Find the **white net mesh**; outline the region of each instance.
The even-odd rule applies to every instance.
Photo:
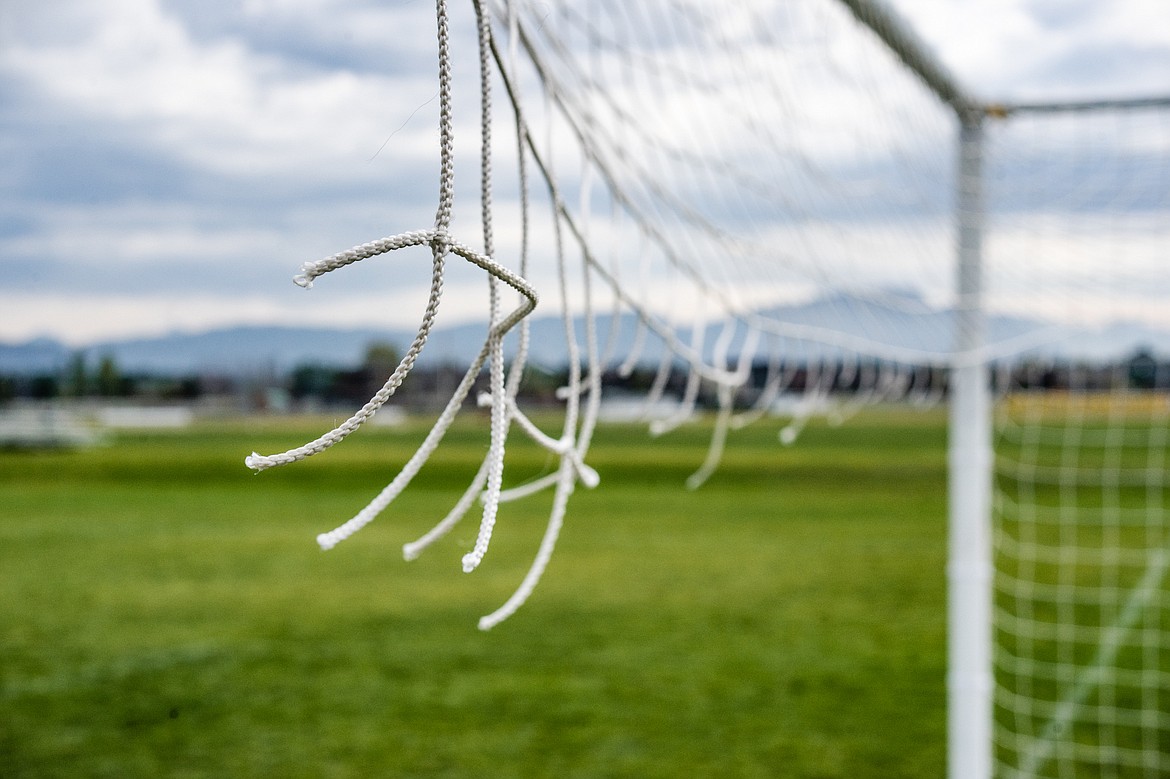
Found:
[[[1164,365],[1166,342],[1158,327],[1166,321],[1165,261],[1170,254],[1170,111],[1159,109],[1015,117],[993,134],[989,183],[993,216],[988,255],[996,302],[1015,312],[1044,312],[1051,340],[1001,372],[1006,389],[997,420],[996,517],[997,756],[1004,776],[1164,776],[1170,769],[1170,586],[1170,516],[1167,511],[1167,448],[1170,437],[1170,366]]]
[[[437,445],[486,365],[491,388],[482,401],[492,407],[489,456],[462,500],[430,533],[404,549],[409,559],[446,532],[478,501],[482,506],[481,533],[463,568],[473,570],[484,556],[501,503],[554,488],[548,534],[531,572],[512,601],[480,623],[488,628],[520,605],[544,570],[574,486],[598,481],[584,461],[600,407],[602,374],[628,375],[636,367],[655,372],[643,414],[653,435],[663,435],[690,419],[708,398],[719,408],[710,454],[687,483],[696,488],[715,470],[728,432],[771,413],[787,395],[780,439],[791,444],[814,413],[842,418],[862,404],[911,395],[924,404],[940,399],[949,347],[948,300],[953,116],[843,7],[823,1],[709,4],[674,0],[643,3],[485,3],[480,16],[465,6],[450,14],[440,1],[440,202],[434,227],[407,231],[304,266],[298,284],[382,253],[429,247],[433,272],[430,301],[417,339],[381,393],[341,427],[289,452],[248,458],[258,470],[313,455],[345,437],[387,401],[412,368],[436,320],[446,265],[455,259],[488,271],[494,326],[485,336],[484,348],[418,453],[366,510],[318,539],[328,549],[372,520],[403,490]],[[559,309],[563,324],[559,354],[569,369],[562,430],[550,436],[529,423],[517,394],[529,345],[524,316],[539,297],[541,310]],[[538,482],[503,490],[503,446],[514,425],[560,458],[560,469]],[[475,142],[456,146],[454,127],[469,130],[474,103],[454,99],[458,89],[481,97]],[[671,411],[654,416],[669,383],[679,371],[686,377]],[[453,170],[465,181],[480,178],[478,203],[456,196]],[[450,53],[480,50],[479,84]],[[503,284],[523,293],[510,316]]]

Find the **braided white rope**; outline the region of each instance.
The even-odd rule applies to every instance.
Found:
[[[654,409],[661,402],[673,364],[674,353],[668,349],[663,349],[654,378],[644,400],[642,410],[638,416],[642,420],[650,417]]]
[[[423,550],[448,533],[462,518],[474,503],[477,497],[482,497],[482,491],[488,477],[489,459],[485,458],[479,470],[457,503],[446,516],[416,541],[405,544],[403,548],[404,559],[415,559]],[[526,276],[528,271],[529,217],[529,198],[527,168],[526,164],[524,119],[517,102],[512,101],[516,130],[520,209],[520,242],[519,259],[520,277]],[[519,344],[507,378],[505,390],[508,398],[515,399],[527,359],[529,336],[529,322],[525,318],[520,325]],[[514,34],[510,37],[509,61],[515,71],[516,51],[515,46],[516,38]],[[501,489],[496,498],[497,502],[509,501],[508,492]],[[509,25],[514,25],[516,20],[514,8],[509,4]],[[504,433],[506,437],[510,418],[504,417]],[[493,38],[488,37],[488,46],[494,46]],[[484,164],[484,170],[488,170],[488,164]]]
[[[523,582],[503,606],[479,622],[486,630],[515,611],[527,598],[545,570],[563,523],[567,502],[578,481],[590,487],[598,483],[597,473],[584,463],[600,411],[602,370],[616,349],[620,313],[626,309],[637,315],[634,346],[618,368],[624,376],[632,372],[650,334],[662,340],[663,357],[648,400],[651,404],[661,397],[676,359],[688,366],[687,382],[679,412],[650,426],[659,435],[692,417],[703,382],[714,382],[720,408],[707,459],[687,482],[693,489],[707,479],[720,460],[728,431],[738,418],[732,414],[736,391],[747,383],[760,332],[829,342],[847,340],[839,334],[791,326],[737,311],[730,297],[713,280],[719,275],[684,250],[681,238],[669,236],[649,212],[623,191],[613,170],[645,164],[595,142],[577,121],[586,115],[570,104],[529,45],[512,0],[474,0],[480,61],[481,117],[480,194],[483,234],[482,252],[455,242],[450,233],[454,195],[452,81],[446,0],[436,0],[440,94],[440,185],[434,227],[383,238],[305,265],[293,281],[308,289],[319,276],[360,261],[412,246],[428,246],[432,254],[432,282],[425,312],[414,340],[384,386],[353,417],[309,444],[274,455],[251,454],[246,464],[258,470],[302,459],[330,447],[354,431],[387,402],[412,370],[433,328],[442,291],[446,258],[453,254],[486,271],[490,300],[489,327],[486,340],[422,444],[387,486],[357,516],[317,538],[322,548],[330,548],[371,521],[406,488],[440,443],[486,364],[490,390],[481,397],[491,409],[489,449],[473,479],[450,512],[426,534],[402,548],[408,560],[451,529],[479,498],[484,510],[474,548],[461,558],[464,571],[475,570],[487,552],[500,504],[552,486],[555,494],[542,544]],[[526,317],[538,303],[536,293],[526,281],[528,241],[527,162],[530,156],[542,173],[550,195],[569,380],[557,395],[566,402],[561,437],[546,435],[519,409],[516,399],[529,348]],[[600,176],[613,208],[627,214],[652,252],[640,251],[643,272],[648,273],[647,254],[659,257],[700,287],[726,320],[709,360],[703,347],[704,327],[696,320],[690,343],[684,343],[670,323],[624,285],[613,257],[603,266],[588,235],[593,174]],[[492,77],[501,77],[515,114],[519,165],[522,231],[519,273],[513,273],[494,260],[491,145]],[[515,88],[517,50],[522,44],[544,84],[547,114],[562,113],[577,136],[583,164],[579,206],[571,213],[560,195],[549,161],[554,160],[551,131],[538,151],[524,118]],[[555,473],[517,487],[503,489],[505,447],[512,423],[560,460]],[[710,235],[735,241],[651,175],[645,180],[652,197],[680,220]],[[585,369],[580,365],[581,350],[570,311],[566,239],[580,252],[585,304]],[[600,356],[592,299],[593,275],[613,292],[613,313],[604,356]],[[484,5],[506,3],[509,51],[506,67],[497,48]],[[504,358],[504,338],[520,324],[520,348],[508,371]],[[747,338],[734,369],[726,359],[739,323],[746,325]],[[501,282],[520,294],[519,306],[505,316],[501,311]]]
[[[588,432],[579,442],[576,438],[578,424],[580,385],[581,380],[578,345],[570,311],[562,219],[566,209],[551,177],[546,177],[552,199],[555,254],[561,300],[561,309],[568,359],[569,377],[562,437],[557,444],[567,452],[561,456],[552,508],[544,536],[533,562],[517,590],[500,608],[479,620],[479,629],[487,630],[507,618],[525,603],[539,581],[550,560],[562,527],[568,500],[574,490],[579,471],[574,462],[582,464],[584,448],[588,446]],[[591,318],[591,302],[588,290],[588,265],[585,263],[586,285],[586,320]],[[596,361],[596,338],[591,336],[588,347],[594,365]],[[552,148],[550,131],[546,148]],[[540,432],[533,426],[529,434]]]
[[[647,329],[643,320],[639,318],[636,322],[636,328],[633,343],[625,360],[618,368],[617,374],[623,378],[627,378],[632,375],[634,369],[640,360],[644,347],[646,339]]]
[[[629,293],[592,253],[585,236],[560,196],[552,169],[524,124],[519,128],[525,150],[535,162],[555,204],[556,215],[581,248],[585,261],[607,285],[620,302],[636,315],[641,323],[661,339],[668,349],[685,361],[703,378],[718,383],[736,381],[726,371],[708,365],[701,355],[679,340],[671,327],[633,299]],[[679,255],[647,216],[638,209],[603,165],[597,165],[608,192],[619,205],[636,220],[643,237],[660,248],[671,263],[693,274],[695,269]],[[523,25],[509,17],[509,23],[514,26],[520,45],[524,46],[530,62],[541,77],[546,104],[556,104],[572,125],[571,116],[566,113],[562,97],[549,72],[532,46]],[[501,79],[516,110],[520,112],[517,88],[493,41],[491,45]],[[599,152],[579,127],[573,126],[574,136],[587,156],[595,161],[600,159]],[[709,290],[726,312],[734,311],[734,306],[717,292]],[[551,143],[546,141],[545,149],[551,148]]]
[[[623,310],[619,299],[615,296],[612,301],[612,307],[609,317],[609,329],[605,340],[605,344],[598,362],[603,368],[611,364],[616,358],[621,327]],[[611,246],[609,251],[610,271],[616,283],[621,284],[620,270],[620,258],[625,255],[619,253]],[[618,215],[616,204],[611,204],[611,211],[609,217],[611,222],[617,221]]]
[[[577,457],[583,459],[589,447],[599,417],[602,392],[602,380],[603,359],[600,355],[595,319],[593,315],[593,295],[590,263],[584,262],[582,266],[582,288],[586,309],[589,313],[585,318],[586,353],[589,371],[583,384],[587,393],[586,406],[577,437]],[[584,214],[588,214],[592,184],[591,167],[586,166],[585,173],[582,177],[581,207]]]
[[[774,254],[772,247],[745,245],[744,240],[721,229],[696,212],[638,162],[623,154],[622,145],[609,138],[606,143],[621,159],[616,159],[599,145],[598,139],[604,135],[604,125],[593,120],[594,115],[581,100],[579,92],[560,83],[556,69],[549,64],[534,41],[537,36],[553,50],[564,54],[565,44],[549,33],[548,25],[538,25],[540,37],[521,23],[516,23],[515,30],[532,66],[541,78],[543,94],[555,103],[584,153],[597,162],[608,192],[673,267],[678,269],[707,294],[725,313],[736,317],[752,328],[778,335],[853,351],[879,355],[886,359],[920,365],[958,366],[974,362],[985,362],[1002,353],[1013,353],[1034,340],[1043,340],[1030,334],[1016,343],[988,348],[969,354],[958,354],[897,346],[823,327],[782,322],[753,312],[744,312],[738,308],[721,285],[710,282],[700,265],[688,258],[685,248],[659,227],[659,223],[622,184],[613,171],[632,168],[631,178],[639,181],[683,222],[693,226],[719,243],[735,245],[737,253]],[[679,342],[665,323],[659,322],[627,294],[604,267],[595,266],[626,305],[678,355],[705,379],[718,382],[726,378]],[[533,144],[533,157],[551,179]],[[590,94],[606,100],[605,90],[593,90]],[[576,229],[570,215],[566,214],[566,223],[570,230]],[[610,105],[611,109],[621,114],[620,106]],[[636,128],[639,123],[631,120],[628,125]]]
[[[778,440],[785,446],[793,445],[814,415],[826,405],[835,376],[828,364],[828,358],[823,354],[817,363],[815,373],[810,366],[806,376],[805,389],[789,423],[778,432]]]
[[[656,419],[651,422],[649,429],[652,436],[656,437],[661,436],[677,428],[693,417],[700,386],[701,373],[692,365],[688,373],[687,378],[679,408],[670,416],[664,419]],[[704,337],[706,328],[701,316],[696,315],[692,324],[692,337],[691,350],[697,354],[702,354]]]
[[[308,289],[316,277],[354,262],[408,246],[432,243],[434,257],[432,279],[427,306],[418,331],[406,353],[383,387],[356,413],[337,427],[305,445],[275,455],[264,455],[254,452],[244,460],[247,467],[257,471],[298,461],[325,450],[342,440],[364,423],[391,397],[408,375],[421,352],[436,318],[442,287],[446,239],[438,237],[436,231],[416,231],[386,238],[358,246],[315,263],[304,263],[301,275],[293,280]]]
[[[386,383],[359,411],[336,428],[307,444],[276,455],[261,455],[254,452],[244,460],[247,466],[258,471],[300,460],[329,448],[357,429],[385,403],[409,373],[422,350],[435,320],[442,289],[444,261],[449,251],[447,231],[449,227],[454,196],[454,183],[449,32],[445,0],[436,0],[436,19],[438,47],[440,94],[440,190],[434,230],[405,233],[358,246],[320,261],[302,266],[302,273],[293,279],[298,285],[309,288],[316,277],[355,262],[412,245],[430,243],[433,257],[432,282],[426,309],[417,334],[400,363]]]
[[[307,289],[312,288],[315,279],[327,273],[361,260],[410,246],[429,244],[434,240],[435,230],[425,230],[408,232],[359,245],[345,251],[315,262],[307,262],[302,265],[302,272],[293,278],[294,283]]]
[[[710,444],[705,460],[696,471],[687,478],[686,483],[687,488],[693,490],[697,489],[701,486],[713,475],[721,461],[725,446],[728,433],[733,405],[733,394],[730,388],[726,386],[718,386],[717,391],[718,412]]]
[[[730,421],[732,429],[740,429],[752,424],[770,412],[780,394],[791,387],[798,373],[799,369],[795,361],[781,365],[782,348],[774,347],[769,350],[769,358],[764,385],[752,407],[733,416]],[[765,337],[771,334],[764,333]]]
[[[420,231],[402,235],[411,237],[409,241],[399,240],[403,236],[396,236],[364,244],[316,263],[306,263],[302,273],[311,281],[314,277],[365,258],[376,256],[392,249],[377,250],[386,245],[394,248],[430,243],[434,252],[453,253],[488,272],[491,276],[509,285],[523,296],[524,303],[507,317],[492,327],[489,342],[495,337],[500,338],[536,307],[538,297],[528,282],[493,260],[449,239],[446,235],[435,231]],[[401,384],[411,369],[426,340],[434,321],[441,292],[443,263],[441,257],[436,259],[429,301],[419,333],[399,365],[384,386],[355,414],[337,427],[311,442],[279,454],[265,455],[254,453],[245,459],[245,464],[256,471],[301,460],[331,447],[354,431],[380,408]]]
[[[493,339],[500,339],[536,307],[537,295],[525,281],[488,258],[478,254],[458,243],[450,243],[451,252],[484,269],[522,294],[522,304],[490,329],[488,337],[476,358],[469,367],[445,408],[420,447],[389,485],[357,515],[336,529],[318,536],[318,543],[325,549],[331,548],[369,523],[403,491],[437,447],[455,418],[488,356]]]
[[[586,473],[583,459],[592,424],[587,415],[580,440],[575,442],[573,433],[577,430],[580,372],[577,341],[568,308],[567,279],[560,214],[563,208],[554,188],[554,229],[558,274],[562,298],[562,312],[569,358],[569,396],[566,400],[566,411],[561,441],[554,443],[564,449],[556,476],[556,488],[547,526],[539,548],[532,564],[518,588],[499,609],[479,619],[478,628],[486,631],[508,618],[526,602],[542,577],[554,550],[562,528],[569,498],[573,492],[578,475],[586,485],[597,483],[596,474],[590,469]],[[587,335],[591,362],[591,373],[599,379],[595,366],[597,354],[595,336]],[[586,309],[588,313],[591,303],[588,290],[588,264],[584,269],[586,280]],[[591,393],[591,398],[598,398],[600,389],[598,382],[597,392]],[[528,432],[539,434],[538,430],[533,426]],[[587,313],[587,321],[592,317]]]
[[[618,368],[618,375],[624,378],[629,377],[640,360],[645,345],[648,329],[643,318],[636,318],[634,339],[625,360]],[[645,233],[639,232],[640,243],[636,255],[639,261],[638,281],[644,289],[649,286],[649,254],[647,250]],[[620,285],[620,279],[614,274],[613,279],[614,285]],[[620,305],[622,301],[620,297],[615,295],[615,306]]]
[[[491,532],[498,514],[499,496],[502,484],[505,444],[507,434],[506,405],[506,394],[504,387],[502,335],[489,339],[489,384],[493,400],[491,404],[491,429],[483,513],[480,534],[481,542],[477,541],[476,554],[463,556],[463,568],[466,573],[474,570],[486,552]],[[485,251],[491,255],[492,249],[491,169],[491,104],[490,27],[481,4],[478,0],[474,3],[477,25],[477,37],[480,71],[481,105],[481,206]],[[493,326],[499,317],[499,293],[494,279],[490,279],[490,316]]]
[[[554,472],[510,488],[502,490],[499,498],[501,503],[513,502],[539,493],[555,485],[559,479],[559,470]]]
[[[485,509],[485,525],[493,521],[498,499],[507,426],[507,392],[504,386],[502,343],[504,335],[535,308],[538,296],[522,275],[516,275],[492,259],[490,136],[490,28],[478,3],[476,7],[480,40],[482,111],[481,202],[483,211],[484,251],[480,254],[451,239],[448,233],[454,200],[453,130],[449,29],[445,0],[436,0],[440,94],[440,190],[434,229],[403,233],[363,244],[318,261],[305,263],[294,282],[309,289],[317,277],[353,263],[410,246],[430,245],[433,258],[432,283],[424,316],[412,344],[384,386],[359,411],[336,428],[305,445],[274,455],[251,454],[245,463],[257,471],[303,459],[332,446],[353,432],[382,406],[406,378],[422,350],[435,321],[442,288],[445,257],[453,253],[488,272],[491,295],[491,323],[487,340],[422,444],[399,473],[362,511],[335,529],[319,535],[317,541],[326,550],[361,529],[401,493],[438,446],[470,390],[485,360],[490,359],[491,387],[498,401],[493,404],[491,443],[488,456],[468,493],[452,513],[461,515],[484,479],[489,486]],[[500,316],[497,283],[502,281],[520,293],[520,305],[504,318]],[[519,371],[514,374],[513,395],[519,380]]]
[[[475,502],[476,498],[480,495],[487,478],[488,462],[486,457],[481,463],[477,473],[456,504],[440,521],[423,535],[414,541],[404,544],[402,551],[404,559],[408,561],[416,559],[425,549],[448,533],[463,517]],[[506,499],[501,495],[499,499],[502,503]]]
[[[719,384],[716,389],[718,411],[713,432],[705,460],[696,471],[685,481],[688,489],[694,490],[706,482],[719,466],[723,455],[729,430],[731,426],[735,392],[731,384]],[[756,351],[760,335],[758,331],[750,330],[747,335],[738,359],[736,372],[746,382]],[[726,361],[734,331],[734,322],[729,320],[725,325],[723,332],[715,347],[715,361],[720,362]]]
[[[485,631],[489,630],[515,613],[527,600],[539,582],[555,548],[563,522],[568,500],[573,491],[574,480],[572,467],[568,459],[562,459],[560,468],[557,474],[557,488],[548,524],[539,549],[532,565],[520,585],[510,598],[497,610],[481,618],[478,623],[479,629]]]
[[[598,342],[593,312],[591,272],[586,240],[592,179],[591,169],[586,161],[580,184],[580,209],[582,220],[578,235],[585,260],[582,264],[582,290],[584,295],[586,348],[588,370],[586,382],[581,381],[575,332],[569,315],[562,232],[560,226],[564,208],[558,207],[554,216],[558,266],[567,347],[570,356],[569,383],[557,394],[567,400],[567,411],[561,440],[554,440],[544,434],[513,405],[512,413],[518,423],[537,442],[561,454],[561,465],[556,473],[509,491],[507,498],[514,499],[532,494],[552,485],[556,486],[552,510],[537,554],[519,587],[500,608],[479,620],[480,630],[488,630],[511,615],[525,603],[544,574],[562,528],[568,500],[578,479],[590,489],[600,482],[597,473],[584,462],[600,412],[602,359],[599,354]],[[579,398],[583,392],[587,393],[587,403],[578,430],[577,419]],[[549,181],[555,206],[561,202],[554,185]]]
[[[592,489],[599,484],[600,478],[596,471],[584,462],[582,453],[578,447],[579,442],[565,437],[555,439],[543,432],[519,408],[514,398],[508,398],[506,402],[510,417],[528,436],[532,441],[548,451],[569,460],[577,476],[584,485]],[[480,402],[491,402],[491,399],[485,396]],[[523,494],[531,494],[530,490]]]

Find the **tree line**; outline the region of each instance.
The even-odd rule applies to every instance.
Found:
[[[82,352],[75,353],[62,370],[29,374],[0,374],[0,402],[22,399],[45,401],[61,399],[135,399],[156,402],[188,402],[211,396],[240,398],[244,405],[259,406],[270,404],[274,391],[290,405],[328,407],[363,403],[382,387],[400,361],[400,352],[392,343],[376,342],[369,344],[359,365],[348,367],[316,362],[301,363],[285,373],[261,369],[249,374],[193,373],[177,375],[122,370],[112,355],[101,355],[94,359]],[[1125,359],[1111,363],[1086,364],[1069,361],[1021,362],[1006,370],[993,368],[993,377],[1000,389],[1051,390],[1081,389],[1102,390],[1124,386],[1137,390],[1163,389],[1170,385],[1170,366],[1147,349],[1139,349]],[[785,374],[783,390],[801,392],[813,389],[848,395],[863,390],[865,370],[845,363],[794,361],[788,364],[753,366],[749,380],[737,400],[749,403],[778,372]],[[462,378],[466,367],[449,364],[434,366],[416,365],[409,379],[396,391],[396,403],[410,407],[431,408],[444,404]],[[528,401],[556,403],[556,390],[567,382],[568,368],[548,369],[529,365],[520,391]],[[947,371],[936,366],[903,366],[897,369],[906,385],[918,391],[947,392]],[[612,368],[602,376],[605,386],[643,393],[658,380],[657,369],[642,367],[621,376]],[[681,395],[688,379],[684,367],[675,365],[661,383],[666,394]],[[472,399],[487,386],[481,386],[468,396]],[[700,404],[710,399],[706,391],[700,397]]]

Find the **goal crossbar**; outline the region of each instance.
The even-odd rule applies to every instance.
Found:
[[[1009,102],[989,103],[982,107],[989,117],[1004,118],[1020,114],[1040,114],[1136,110],[1162,108],[1170,108],[1170,95],[1118,99],[1106,99],[1052,102],[1029,102],[1013,103]]]

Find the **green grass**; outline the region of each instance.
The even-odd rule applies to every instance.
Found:
[[[486,420],[476,416],[459,425],[403,498],[364,531],[327,554],[318,551],[313,536],[349,517],[389,480],[425,432],[423,427],[366,430],[311,461],[254,475],[241,464],[244,454],[299,445],[327,425],[255,420],[201,426],[182,434],[122,435],[106,448],[74,452],[0,453],[0,777],[660,776],[937,777],[944,771],[944,421],[938,413],[877,412],[836,428],[812,425],[793,448],[777,444],[775,423],[734,434],[723,466],[704,488],[689,493],[682,483],[703,459],[709,429],[694,425],[657,441],[630,427],[601,428],[589,461],[603,476],[599,489],[575,493],[558,550],[534,598],[513,618],[485,635],[475,621],[504,601],[523,575],[542,534],[550,494],[504,507],[484,566],[465,576],[458,561],[474,540],[475,516],[413,563],[402,561],[400,546],[421,534],[455,501],[486,450]],[[544,474],[554,463],[517,435],[509,449],[508,480],[514,483]]]

